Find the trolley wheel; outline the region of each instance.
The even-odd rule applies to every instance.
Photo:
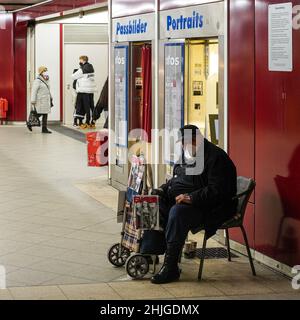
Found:
[[[121,267],[125,265],[126,261],[130,255],[130,251],[119,243],[118,243],[116,244],[115,244],[109,249],[108,254],[108,259],[111,264],[117,267]]]
[[[149,271],[149,263],[147,257],[144,256],[140,254],[135,254],[128,259],[126,263],[126,269],[127,273],[131,278],[136,279],[142,279]]]

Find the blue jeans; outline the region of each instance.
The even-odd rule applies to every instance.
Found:
[[[202,225],[204,221],[204,215],[201,209],[185,204],[176,204],[170,207],[168,205],[161,203],[161,214],[163,218],[163,223],[165,230],[167,244],[175,244],[181,246],[183,246],[189,231]]]

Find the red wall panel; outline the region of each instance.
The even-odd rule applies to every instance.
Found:
[[[255,46],[254,37],[254,30],[255,26],[254,17],[254,0],[246,0],[242,2],[238,0],[229,0],[229,50],[228,55],[229,67],[228,97],[229,113],[229,153],[237,167],[238,175],[255,178],[254,164],[255,126],[255,105],[254,101],[255,89],[254,73],[255,67],[254,50]],[[245,225],[248,235],[250,244],[254,245],[254,208],[249,209],[245,218]],[[242,242],[242,238],[239,230],[234,230],[231,234],[231,238],[236,241]],[[254,196],[251,201],[254,202]]]
[[[256,160],[256,178],[257,182],[255,234],[256,250],[288,265],[293,266],[300,263],[300,204],[299,200],[300,190],[300,92],[299,88],[300,78],[300,30],[293,30],[294,72],[268,72],[268,4],[279,3],[274,1],[256,1]],[[293,5],[300,5],[300,0],[293,1]]]
[[[27,24],[21,23],[16,25],[14,31],[14,103],[13,114],[12,116],[14,121],[20,121],[24,120],[24,115],[26,118],[26,96],[27,92],[26,77],[26,66],[27,62],[26,58],[27,28]]]
[[[10,117],[12,113],[12,107],[14,103],[14,96],[13,92],[14,88],[14,79],[13,75],[14,63],[13,38],[13,16],[10,14],[0,14],[0,45],[1,49],[0,60],[1,69],[0,84],[0,97],[8,99],[9,105],[9,109],[8,116]]]

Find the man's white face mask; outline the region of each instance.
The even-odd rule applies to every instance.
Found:
[[[184,157],[187,164],[194,164],[196,160],[196,158],[193,154],[193,146],[191,145],[186,145],[184,148]]]

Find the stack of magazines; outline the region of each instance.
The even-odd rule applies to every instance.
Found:
[[[135,228],[138,230],[160,230],[159,215],[159,196],[154,196],[144,195],[142,196],[134,196],[133,201],[133,209],[135,224]]]

